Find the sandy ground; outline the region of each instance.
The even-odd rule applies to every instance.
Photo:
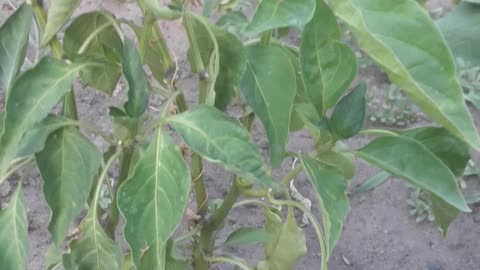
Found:
[[[435,226],[430,223],[417,224],[408,213],[409,207],[406,202],[410,191],[400,180],[393,179],[371,192],[359,195],[351,199],[351,211],[346,220],[344,231],[329,264],[331,270],[469,270],[480,269],[480,208],[474,208],[474,213],[461,215],[452,225],[446,239],[442,240]],[[42,183],[37,173],[33,173],[24,184],[28,207],[30,246],[30,252],[28,268],[32,270],[43,269],[44,256],[50,241],[47,229],[49,218],[49,210],[44,202],[41,190]],[[82,121],[92,121],[105,130],[110,130],[107,114],[107,107],[112,104],[120,104],[121,98],[111,99],[100,93],[77,85],[76,90],[78,105]],[[196,97],[197,81],[189,75],[189,68],[185,60],[187,46],[184,32],[179,21],[160,24],[170,46],[179,58],[179,65],[182,71],[181,85],[186,92],[188,102],[193,103]],[[137,24],[141,20],[139,10],[130,2],[121,3],[113,0],[90,0],[83,1],[78,13],[101,8],[111,11],[118,17],[133,19]],[[225,238],[226,232],[244,225],[259,226],[263,223],[263,215],[257,208],[242,208],[233,210],[226,223],[226,228],[218,237]],[[209,189],[210,198],[220,198],[228,189],[230,176],[218,167],[207,165],[206,178]],[[297,269],[302,270],[318,269],[319,261],[319,249],[312,227],[306,227],[308,253],[299,263]],[[287,148],[294,151],[302,150],[307,151],[313,147],[305,132],[292,134]],[[260,246],[226,251],[237,256],[244,257],[253,264],[261,258],[262,248]],[[359,163],[357,174],[351,184],[351,189],[376,173],[376,170]],[[256,122],[253,134],[254,140],[265,152],[268,146],[262,126]],[[297,177],[297,184],[300,191],[309,198],[316,198],[304,174]],[[429,8],[450,7],[449,1],[428,1]],[[274,173],[279,176],[284,175],[290,169],[290,161],[286,161],[281,169]],[[365,137],[347,142],[350,146],[357,147],[366,143]],[[4,185],[0,190],[0,200],[5,201],[9,188]],[[92,134],[88,134],[99,147],[104,147],[103,142]],[[466,182],[470,186],[477,186],[478,178]],[[229,266],[216,266],[212,269],[234,269]],[[5,4],[2,15],[11,12]],[[151,106],[158,106],[158,101],[153,100]],[[0,22],[4,21],[3,15]]]

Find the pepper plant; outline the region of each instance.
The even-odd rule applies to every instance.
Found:
[[[144,15],[142,26],[101,9],[72,17],[81,0],[55,0],[47,4],[37,0],[29,0],[22,4],[0,27],[0,77],[5,104],[0,115],[0,184],[18,174],[19,184],[0,213],[0,269],[26,269],[28,254],[27,210],[22,189],[22,168],[34,162],[43,180],[43,193],[51,212],[49,228],[53,249],[59,259],[46,268],[51,269],[62,265],[64,269],[140,269],[185,269],[206,270],[219,263],[232,264],[241,269],[290,270],[307,251],[305,233],[294,218],[294,208],[304,213],[315,231],[320,247],[319,263],[310,269],[327,269],[329,258],[341,234],[343,222],[349,210],[349,203],[345,194],[351,178],[355,175],[355,157],[401,178],[428,193],[435,220],[444,236],[450,223],[460,212],[470,212],[456,180],[463,173],[471,149],[480,149],[480,139],[465,103],[456,76],[453,58],[441,34],[422,7],[415,0],[328,0],[260,0],[249,19],[238,9],[239,1],[207,1],[206,15],[215,12],[223,16],[217,23],[190,10],[197,1],[174,0],[168,3],[151,0],[136,1]],[[365,85],[355,81],[357,70],[356,58],[351,48],[342,41],[340,22],[350,29],[360,47],[438,125],[406,130],[362,130],[365,113]],[[77,79],[90,88],[111,95],[122,75],[127,83],[126,103],[108,110],[113,129],[109,132],[100,132],[95,123],[86,123],[77,112],[73,82]],[[187,104],[178,83],[178,69],[158,25],[160,20],[183,24],[190,47],[187,56],[193,73],[198,75],[198,103]],[[231,208],[254,204],[265,215],[264,228],[241,228],[231,233],[223,244],[216,238]],[[212,185],[203,175],[206,161],[221,167],[232,174],[231,188],[217,205],[208,197],[207,186]],[[315,215],[289,193],[289,184],[303,171],[318,195],[315,200],[319,215]],[[41,32],[40,45],[50,49],[51,56],[45,56],[27,70],[22,69],[32,20]],[[253,265],[226,253],[223,245],[254,244],[264,245],[264,258]],[[289,133],[307,128],[316,147],[309,152],[287,152],[285,148]],[[269,144],[268,157],[265,161],[258,147],[251,141],[250,132],[256,117],[264,127]],[[296,166],[282,179],[276,179],[270,172],[289,159],[297,159]],[[111,146],[104,153],[84,135],[85,131],[97,133]],[[301,42],[291,45],[280,38],[287,28],[299,29]],[[245,109],[242,115],[234,117],[228,111],[232,98],[239,96]],[[359,149],[350,149],[344,141],[355,136],[366,136],[370,142]],[[149,98],[162,94],[166,99],[160,112],[149,110]],[[98,206],[106,186],[112,203],[107,208]],[[194,197],[193,212],[185,215],[190,195]],[[129,248],[120,249],[118,230]],[[189,228],[177,229],[185,216]],[[118,172],[113,180],[108,176],[114,169]]]

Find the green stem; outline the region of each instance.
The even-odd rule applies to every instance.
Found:
[[[119,157],[122,152],[122,151],[118,150],[109,158],[100,175],[96,184],[95,194],[93,198],[93,202],[90,206],[90,207],[94,207],[94,217],[97,217],[98,202],[100,196],[101,188],[103,184],[103,182],[107,176],[109,169],[115,160]]]
[[[127,146],[123,148],[120,165],[120,171],[117,185],[114,189],[113,194],[112,204],[110,210],[106,227],[106,232],[111,239],[115,240],[115,231],[119,221],[119,211],[116,203],[118,187],[127,179],[129,175],[129,171],[132,160],[134,149],[132,146]]]
[[[16,171],[34,161],[34,158],[32,157],[28,158],[25,159],[15,165],[9,170],[7,172],[3,177],[0,177],[0,184],[7,179],[16,172]]]
[[[283,180],[281,181],[281,185],[283,186],[287,186],[292,180],[293,179],[303,170],[303,166],[301,165],[299,165],[293,169],[289,174],[285,176]]]
[[[194,257],[195,270],[209,270],[210,263],[206,260],[205,256],[210,256],[214,248],[216,232],[222,228],[225,219],[233,207],[235,203],[241,195],[241,191],[242,185],[239,181],[235,181],[232,185],[230,190],[224,198],[223,202],[219,208],[214,212],[211,218],[207,220],[200,233],[200,238],[198,243],[193,253]]]
[[[67,117],[76,120],[78,119],[78,116],[73,85],[71,91],[67,93],[64,99],[64,103],[63,114]],[[44,31],[47,21],[47,13],[43,6],[39,5],[38,0],[32,0],[31,3],[34,13],[36,19],[40,29]],[[49,44],[53,57],[59,60],[62,60],[64,54],[60,43],[57,37],[53,37]]]
[[[143,29],[140,40],[140,47],[139,45],[140,56],[143,63],[148,44],[149,44],[152,32],[152,27],[155,22],[151,15],[147,14],[144,19]]]

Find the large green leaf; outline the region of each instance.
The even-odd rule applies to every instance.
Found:
[[[364,50],[386,71],[392,81],[400,86],[427,114],[454,134],[467,142],[476,149],[480,149],[480,140],[470,115],[463,99],[462,91],[457,80],[453,57],[440,33],[422,7],[414,1],[396,0],[331,0],[330,3],[335,13],[350,27],[360,46]]]
[[[273,180],[268,171],[256,146],[250,142],[250,136],[248,132],[238,120],[226,116],[220,111],[214,108],[207,106],[200,106],[192,110],[175,116],[169,119],[169,122],[190,148],[211,162],[220,164],[230,171],[253,183],[257,183],[266,186],[273,186]]]
[[[288,136],[291,112],[296,94],[296,74],[289,57],[282,48],[276,47],[270,47],[252,46],[247,48],[247,69],[243,77],[240,85],[241,91],[253,111],[261,120],[266,130],[269,141],[270,158],[272,166],[278,166],[284,157],[285,146]]]
[[[79,239],[73,240],[70,244],[71,253],[64,254],[62,259],[65,270],[118,270],[122,264],[123,256],[121,251],[118,245],[106,235],[97,219],[97,211],[92,207],[82,222],[79,228],[81,234]]]
[[[433,127],[423,127],[406,131],[403,135],[414,139],[421,143],[445,164],[457,178],[463,176],[465,169],[470,158],[469,147],[462,141],[448,132],[446,129]],[[430,194],[432,205],[432,210],[435,217],[435,221],[441,233],[442,237],[445,237],[450,224],[455,218],[459,214],[459,210],[449,204],[434,194]]]
[[[324,115],[327,109],[333,106],[355,78],[357,71],[356,57],[350,47],[340,42],[341,32],[336,19],[333,13],[323,0],[317,0],[317,6],[315,14],[312,20],[306,25],[302,35],[302,41],[300,51],[300,57],[302,70],[306,88],[306,94],[315,106],[320,115]]]
[[[456,177],[462,177],[470,157],[469,147],[462,141],[453,135],[444,128],[432,127],[421,127],[412,129],[405,132],[402,135],[412,138],[424,145],[428,149],[448,167]]]
[[[128,100],[125,105],[125,113],[131,117],[140,117],[146,110],[148,105],[149,95],[149,84],[141,62],[140,56],[132,41],[125,39],[123,53],[123,72],[127,81],[129,86],[128,95]]]
[[[349,211],[349,203],[346,194],[347,185],[343,176],[335,169],[331,167],[322,165],[322,163],[318,160],[313,159],[303,154],[302,158],[302,162],[308,177],[317,192],[326,236],[326,240],[327,254],[330,255],[338,240],[341,234],[343,226],[343,222]]]
[[[46,141],[45,148],[36,155],[37,165],[43,180],[43,191],[47,202],[52,212],[49,227],[53,242],[59,246],[64,240],[70,226],[73,221],[82,210],[90,192],[93,179],[101,163],[101,156],[94,145],[75,128],[63,128],[51,134]]]
[[[262,0],[257,7],[250,23],[245,27],[244,31],[251,35],[255,35],[267,30],[289,26],[302,26],[308,22],[313,16],[315,8],[315,0]]]
[[[166,249],[167,241],[174,232],[182,218],[187,204],[191,181],[189,171],[180,151],[170,137],[164,131],[158,130],[153,141],[137,164],[132,175],[120,188],[118,192],[118,207],[126,221],[124,232],[125,238],[132,251],[134,262],[138,270],[165,269],[166,259]]]
[[[470,210],[465,201],[460,191],[456,178],[446,165],[423,145],[412,139],[400,136],[385,136],[375,140],[363,148],[355,152],[355,154],[369,163],[407,180],[442,199],[453,206],[462,211],[469,212]]]
[[[28,228],[27,211],[24,198],[21,187],[21,181],[10,201],[8,206],[0,212],[0,222],[1,226],[0,235],[0,269],[19,270],[23,270],[27,269],[28,245]]]
[[[303,230],[297,225],[292,209],[289,208],[286,222],[282,224],[282,218],[272,210],[265,208],[265,230],[270,233],[270,238],[264,245],[266,260],[259,263],[257,267],[258,270],[288,270],[295,269],[298,259],[306,254],[307,249],[305,236]]]
[[[78,6],[82,0],[56,0],[51,2],[48,11],[48,16],[47,21],[43,35],[41,41],[41,46],[47,45],[50,41],[56,34],[70,17]]]
[[[20,68],[24,61],[26,49],[28,42],[28,37],[33,15],[31,7],[26,2],[19,7],[15,13],[8,18],[0,28],[0,80],[7,100],[8,98],[9,92]]]
[[[361,129],[364,123],[366,111],[366,84],[360,84],[344,97],[340,101],[335,107],[330,119],[329,118],[328,124],[331,131],[340,138],[347,139],[357,134]]]
[[[451,12],[447,13],[447,15],[436,22],[442,32],[447,42],[455,57],[459,57],[468,62],[474,66],[480,66],[480,53],[478,49],[480,46],[480,30],[478,26],[480,23],[480,5],[476,4],[467,3],[463,1]]]
[[[109,20],[103,12],[93,12],[80,15],[66,29],[63,41],[63,47],[66,54],[71,61],[83,61],[85,58],[92,59],[99,64],[90,66],[82,70],[80,74],[82,81],[87,85],[111,95],[113,92],[122,73],[121,60],[123,53],[122,42],[120,38]],[[88,46],[84,48],[81,47],[88,41]],[[80,48],[84,50],[81,54],[79,52]]]
[[[71,126],[76,125],[76,122],[68,118],[60,116],[56,116],[50,115],[35,125],[25,133],[18,148],[16,157],[22,157],[37,153],[43,150],[46,141],[49,135],[53,132],[60,128],[67,126]]]
[[[6,105],[6,112],[4,128],[4,133],[0,140],[0,174],[3,175],[9,166],[11,161],[15,156],[19,145],[25,132],[30,129],[33,125],[43,119],[53,107],[70,89],[72,83],[77,73],[84,65],[68,65],[57,61],[47,57],[41,60],[37,66],[21,75],[12,88],[9,98]]]

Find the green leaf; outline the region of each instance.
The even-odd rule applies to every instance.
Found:
[[[435,195],[431,194],[430,198],[432,205],[432,211],[435,217],[435,221],[440,232],[442,238],[445,238],[447,233],[448,228],[451,223],[458,215],[460,213],[459,210],[447,203],[442,199]]]
[[[17,270],[23,270],[27,269],[28,246],[28,228],[27,211],[24,196],[22,192],[22,183],[20,182],[7,207],[0,212],[0,224],[2,224],[0,232],[0,269]]]
[[[240,85],[241,91],[253,111],[261,120],[266,130],[269,141],[270,158],[272,166],[278,166],[284,157],[285,146],[288,136],[291,113],[296,93],[296,74],[289,57],[284,50],[278,47],[268,47],[252,46],[247,48],[247,69],[243,77]]]
[[[132,251],[134,262],[138,270],[165,269],[166,259],[166,249],[167,241],[174,232],[181,220],[187,204],[191,181],[189,171],[180,151],[170,137],[160,129],[155,136],[153,141],[137,164],[132,175],[120,188],[118,192],[118,208],[126,220],[124,235]]]
[[[300,58],[302,70],[306,88],[306,94],[315,106],[320,115],[325,115],[326,110],[335,105],[335,104],[341,96],[349,87],[356,75],[357,69],[356,57],[350,47],[340,42],[341,32],[333,13],[323,0],[317,0],[317,6],[315,14],[312,20],[306,25],[302,35],[302,39],[300,51]]]
[[[50,134],[60,128],[67,126],[71,126],[76,125],[76,122],[68,118],[60,116],[49,115],[44,119],[38,123],[34,125],[31,129],[27,131],[23,137],[19,146],[18,147],[16,157],[22,157],[37,153],[43,150],[47,139]]]
[[[119,269],[122,264],[123,256],[121,251],[118,245],[106,235],[96,217],[96,211],[92,210],[95,207],[92,207],[84,219],[79,228],[81,235],[79,239],[73,240],[70,244],[71,253],[63,254],[63,263],[65,270],[114,270]]]
[[[176,248],[172,239],[171,239],[167,242],[166,261],[166,265],[165,270],[188,270],[188,262],[183,258],[179,258],[176,253]]]
[[[44,261],[44,269],[47,270],[53,270],[60,266],[62,262],[62,251],[55,244],[51,244],[48,248],[45,254]]]
[[[330,150],[332,151],[324,152],[318,156],[318,161],[323,164],[334,168],[343,175],[344,178],[348,180],[353,178],[356,170],[355,159],[353,155],[348,153],[343,153],[334,149]]]
[[[109,115],[112,125],[113,133],[116,139],[122,141],[131,140],[135,140],[139,130],[142,123],[136,118],[132,118],[126,115],[124,111],[118,108],[114,107],[109,107]]]
[[[41,46],[46,46],[66,22],[70,17],[81,2],[80,0],[57,0],[51,2],[48,11],[48,17],[44,32],[41,41]]]
[[[5,112],[4,111],[0,112],[0,139],[3,134],[4,130],[5,116]]]
[[[317,192],[325,230],[326,234],[326,242],[327,254],[330,255],[334,248],[341,234],[343,226],[343,222],[349,211],[349,202],[345,192],[346,192],[347,186],[343,176],[335,169],[331,167],[322,165],[320,161],[309,157],[305,155],[302,155],[302,162],[308,177]]]
[[[360,84],[344,97],[340,101],[335,107],[328,124],[331,131],[340,138],[347,139],[357,134],[361,129],[363,125],[366,112],[366,100],[365,96],[366,92],[366,84]]]
[[[5,100],[8,100],[9,93],[19,70],[24,61],[30,28],[32,20],[33,14],[31,7],[26,3],[24,3],[16,10],[14,14],[9,17],[0,28],[0,81],[2,82],[1,86],[5,92]]]
[[[437,24],[446,40],[455,57],[459,57],[475,66],[480,66],[480,54],[477,48],[480,48],[480,29],[477,27],[480,23],[480,5],[467,3],[463,1],[451,12],[447,13],[447,15],[437,21]]]
[[[152,14],[156,19],[167,20],[174,20],[180,18],[182,14],[179,12],[171,9],[165,6],[160,5],[159,1],[157,0],[146,0],[144,1],[145,9],[146,10]]]
[[[165,42],[163,37],[161,33],[158,28],[152,25],[151,30],[150,38],[147,42],[144,59],[143,60],[147,65],[152,73],[153,77],[161,84],[165,83],[164,82],[166,73],[175,65],[172,63],[169,54],[165,59],[165,52],[168,52],[168,48],[164,47]],[[142,32],[149,31],[148,29],[143,29],[139,27],[133,23],[127,22],[132,29],[134,31],[138,41],[140,42],[142,34]]]
[[[224,245],[229,246],[236,246],[253,245],[267,241],[270,237],[270,234],[264,230],[248,227],[240,228],[231,233],[227,238],[224,243]]]
[[[140,117],[146,110],[148,105],[149,95],[149,84],[141,62],[140,56],[132,41],[125,39],[123,50],[123,72],[127,81],[129,86],[128,95],[128,100],[124,106],[126,114],[131,117]]]
[[[456,177],[462,177],[470,157],[469,148],[463,141],[452,135],[448,130],[443,128],[431,127],[422,127],[409,130],[403,133],[404,136],[414,139],[419,142],[432,152],[437,157],[449,168]]]
[[[250,142],[250,136],[248,132],[238,120],[224,115],[221,111],[211,107],[202,105],[194,109],[170,118],[169,122],[189,147],[196,152],[211,162],[220,164],[228,170],[238,175],[252,183],[255,183],[270,187],[274,185],[273,179],[270,175],[256,146]]]
[[[371,190],[386,182],[391,176],[392,175],[388,173],[383,171],[379,173],[368,179],[364,182],[352,192],[351,191],[350,195],[355,195],[357,194],[366,192]]]
[[[383,68],[393,82],[400,86],[419,106],[427,114],[454,134],[467,142],[476,149],[480,149],[480,139],[464,101],[462,91],[456,78],[455,66],[451,53],[447,47],[442,36],[422,7],[413,1],[395,0],[388,1],[378,0],[334,0],[329,1],[335,13],[350,27],[360,46],[368,54]],[[419,36],[423,38],[413,38]]]
[[[36,155],[36,162],[43,180],[43,191],[47,202],[52,212],[49,229],[54,243],[60,246],[63,242],[73,221],[80,213],[84,207],[90,192],[93,179],[101,163],[101,156],[96,147],[75,128],[63,128],[51,134],[46,141],[45,148]]]
[[[400,136],[385,136],[375,140],[363,148],[355,152],[356,155],[371,164],[381,168],[410,182],[439,197],[458,209],[465,212],[470,211],[460,191],[456,178],[446,165],[423,145],[415,140]]]
[[[54,106],[70,89],[72,83],[77,73],[84,65],[67,65],[47,57],[41,60],[34,68],[21,75],[12,88],[9,98],[6,105],[6,112],[4,128],[4,133],[0,140],[0,174],[3,176],[16,154],[18,146],[25,132],[31,128],[36,123],[43,119]]]
[[[231,33],[236,34],[234,35],[239,36],[242,29],[247,25],[248,21],[247,17],[245,15],[242,11],[231,11],[222,16],[217,22],[216,25],[221,27],[221,28],[226,30]]]
[[[239,39],[234,35],[219,28],[215,27],[213,31],[217,40],[219,49],[219,70],[215,84],[215,107],[225,110],[235,93],[235,89],[238,85],[246,69],[246,55],[245,48]]]
[[[79,61],[84,61],[84,59],[91,59],[99,64],[87,67],[81,71],[80,75],[83,82],[87,85],[111,95],[117,84],[122,72],[121,60],[123,53],[123,46],[120,38],[109,20],[103,12],[93,12],[80,15],[71,23],[65,31],[65,35],[63,41],[63,48],[68,58],[74,62]],[[88,41],[86,49],[81,47]],[[80,49],[85,49],[80,55],[79,51]]]
[[[315,8],[315,0],[262,0],[257,7],[250,23],[245,27],[244,31],[250,35],[256,35],[264,31],[276,28],[291,26],[302,26],[308,22],[313,16]]]
[[[292,210],[289,208],[286,222],[282,224],[282,218],[276,213],[269,209],[265,208],[265,231],[269,232],[270,238],[265,244],[265,253],[266,261],[260,262],[256,269],[264,269],[287,270],[295,269],[298,259],[306,254],[307,249],[305,235],[302,229],[297,224]]]

